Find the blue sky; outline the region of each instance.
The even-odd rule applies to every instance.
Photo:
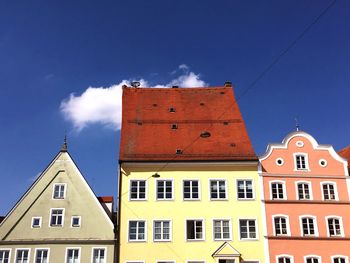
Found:
[[[327,0],[272,1],[159,1],[12,1],[2,0],[0,4],[0,136],[1,140],[0,165],[1,174],[0,215],[6,214],[37,176],[58,152],[67,130],[70,153],[97,195],[115,195],[117,187],[117,173],[119,138],[120,84],[132,80],[141,80],[148,86],[173,84],[218,86],[229,80],[233,82],[236,94],[241,94],[253,81],[331,2]],[[294,118],[298,117],[302,129],[313,135],[319,143],[332,144],[337,151],[350,144],[349,100],[350,96],[350,18],[348,14],[350,1],[339,0],[311,29],[239,102],[251,138],[257,154],[262,154],[268,142],[279,142],[295,127]]]

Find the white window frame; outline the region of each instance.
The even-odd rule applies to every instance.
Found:
[[[68,257],[68,251],[71,250],[78,250],[78,263],[80,263],[81,257],[81,247],[66,247],[65,252],[65,263],[67,263]]]
[[[291,236],[291,233],[289,220],[289,216],[285,214],[274,214],[273,216],[272,214],[272,218],[273,234],[275,236],[287,236]],[[278,217],[282,217],[286,219],[286,226],[287,234],[279,234],[277,235],[276,233],[275,218]]]
[[[250,178],[237,178],[235,182],[236,182],[236,188],[237,194],[236,196],[237,200],[242,201],[254,201],[255,199],[255,184],[254,179]],[[248,197],[240,198],[239,199],[238,192],[238,182],[240,181],[251,181],[252,185],[252,198],[246,198]],[[245,196],[246,194],[246,189],[245,191]],[[245,185],[246,187],[246,184]]]
[[[32,217],[31,224],[31,228],[37,229],[35,228],[41,228],[42,224],[42,217],[37,216],[33,216],[35,217]],[[34,226],[34,221],[35,219],[39,219],[39,225],[38,226]]]
[[[325,217],[327,229],[327,236],[332,238],[333,237],[344,237],[344,230],[343,221],[341,216],[331,215]],[[328,221],[328,219],[334,219],[332,218],[340,220],[339,221],[340,228],[341,234],[339,235],[332,235],[331,237],[330,233]]]
[[[67,184],[68,183],[54,183],[53,186],[52,196],[52,200],[64,200],[66,198]],[[58,186],[62,186],[64,187],[63,192],[63,197],[55,197],[55,187]]]
[[[156,182],[155,187],[155,192],[156,190],[155,196],[157,201],[169,201],[174,200],[174,179],[168,178],[164,179],[156,179],[155,182]],[[171,198],[166,198],[166,189],[164,192],[164,196],[165,194],[164,198],[158,198],[158,182],[160,182],[160,181],[164,182],[169,181],[171,182]]]
[[[282,180],[271,180],[273,181],[269,181],[270,191],[270,200],[287,200],[287,199],[286,182]],[[272,185],[276,183],[278,183],[282,184],[283,198],[273,198]]]
[[[145,263],[145,260],[126,260],[125,263]]]
[[[309,164],[308,155],[307,153],[297,152],[298,153],[293,153],[294,165],[294,171],[310,171]],[[304,156],[305,160],[305,168],[299,169],[297,167],[297,156]]]
[[[313,200],[313,198],[312,183],[309,181],[296,181],[295,183],[296,199],[297,200],[306,201]],[[308,185],[309,189],[309,193],[310,197],[309,199],[300,199],[299,195],[299,191],[298,187],[300,184],[304,184]]]
[[[226,179],[218,178],[212,178],[210,179],[209,180],[209,200],[212,201],[223,201],[228,200],[228,184]],[[211,182],[215,182],[214,181],[218,182],[220,181],[224,181],[225,185],[225,198],[220,198],[219,195],[220,193],[218,188],[218,197],[216,198],[212,198],[211,186]]]
[[[51,208],[50,211],[49,221],[48,223],[50,228],[64,227],[62,226],[64,226],[65,216],[65,209],[63,208]],[[62,213],[62,224],[60,225],[51,225],[52,213],[53,210],[60,210],[64,211]]]
[[[320,183],[322,198],[323,201],[339,201],[339,197],[338,193],[337,186],[336,182],[330,181],[324,181],[320,182]],[[329,185],[327,184],[333,185],[334,189],[334,195],[335,199],[325,199],[324,193],[323,190],[323,186],[325,185]]]
[[[337,258],[341,258],[345,259],[345,263],[349,263],[349,257],[344,255],[334,255],[332,256],[331,257],[331,262],[334,263],[336,263],[333,261]]]
[[[36,263],[37,255],[38,250],[47,250],[47,263],[51,262],[50,261],[50,248],[44,247],[46,248],[35,248],[34,259],[34,261],[32,262]]]
[[[279,259],[282,258],[286,258],[290,259],[290,262],[293,263],[294,263],[294,257],[293,255],[283,254],[278,254],[280,255],[276,255],[276,263],[278,263]]]
[[[148,200],[148,181],[145,179],[130,179],[129,182],[129,201],[144,201]],[[145,198],[139,198],[140,191],[139,190],[139,183],[138,185],[138,189],[137,196],[138,194],[137,198],[133,198],[131,197],[132,191],[131,193],[132,183],[134,181],[138,181],[136,182],[144,181],[145,183]]]
[[[238,218],[238,232],[239,240],[242,241],[254,241],[259,240],[259,233],[258,222],[257,218]],[[245,238],[241,238],[241,220],[255,221],[255,233],[256,237],[254,238],[248,238],[250,237]],[[248,232],[248,237],[250,233],[251,232]],[[248,229],[249,231],[249,226]]]
[[[300,231],[300,235],[304,237],[318,237],[319,235],[317,221],[317,217],[312,215],[300,215],[299,217]],[[304,235],[302,219],[304,219],[305,218],[311,218],[313,220],[314,230],[315,233],[312,235]]]
[[[168,242],[172,241],[172,220],[168,219],[154,219],[153,222],[153,241],[156,242]],[[156,239],[155,236],[155,224],[156,222],[169,222],[169,239],[163,239],[163,227],[164,227],[163,223],[162,223],[161,234],[161,239]]]
[[[28,258],[27,262],[31,261],[30,260],[31,252],[31,248],[17,248],[15,249],[14,262],[17,262],[18,251],[19,251],[23,250],[28,251]],[[20,261],[23,262],[23,260]]]
[[[146,242],[147,240],[147,220],[143,219],[129,219],[128,222],[127,234],[127,238],[128,242],[132,243],[135,242]],[[130,239],[130,222],[144,222],[144,239],[138,239],[138,230],[139,226],[137,226],[136,239]]]
[[[0,248],[0,252],[5,251],[9,252],[8,263],[12,262],[11,261],[12,248]]]
[[[187,242],[191,242],[204,241],[205,239],[205,231],[206,233],[205,224],[205,220],[201,218],[186,218],[185,221],[185,241]],[[187,236],[187,221],[201,221],[202,223],[202,238],[200,239],[195,239],[197,238],[191,239],[190,240]],[[196,233],[195,234],[196,236]]]
[[[228,241],[232,240],[232,220],[228,218],[215,218],[213,219],[212,220],[212,226],[213,226],[212,230],[213,240],[216,241]],[[223,238],[223,225],[221,224],[220,228],[221,238],[215,238],[215,221],[228,221],[229,225],[229,237],[227,238]]]
[[[201,199],[201,181],[198,179],[185,179],[181,181],[183,182],[182,185],[182,196],[184,201],[200,201]],[[197,181],[198,183],[198,198],[194,198],[190,197],[191,198],[185,198],[185,194],[184,187],[185,187],[184,185],[186,181]],[[191,190],[190,195],[192,196],[193,193],[192,188],[192,182],[190,188]]]
[[[304,258],[304,262],[306,263],[307,261],[307,259],[313,258],[317,258],[318,262],[316,263],[322,263],[322,259],[321,256],[315,255],[305,255]]]
[[[80,228],[81,226],[81,216],[72,216],[71,219],[71,227],[74,228]],[[77,225],[73,225],[73,222],[74,218],[78,218],[79,220],[79,224]]]
[[[92,247],[91,252],[91,263],[94,263],[94,250],[104,250],[104,259],[103,263],[107,263],[108,262],[107,259],[107,247]]]
[[[168,263],[176,263],[176,261],[174,260],[158,260],[155,262],[160,263],[164,262],[163,263],[165,262]]]
[[[186,260],[186,263],[206,263],[206,260],[202,259],[198,260],[192,259],[188,260]]]

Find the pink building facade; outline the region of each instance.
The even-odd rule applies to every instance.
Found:
[[[296,131],[287,135],[281,144],[272,144],[268,145],[266,153],[260,157],[260,175],[262,180],[264,192],[263,201],[265,205],[266,225],[266,236],[270,258],[270,262],[283,263],[349,263],[350,257],[350,181],[346,160],[339,156],[330,145],[319,145],[312,136],[302,131]]]

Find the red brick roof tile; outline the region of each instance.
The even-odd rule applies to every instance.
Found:
[[[350,144],[348,147],[341,149],[343,150],[338,151],[338,154],[342,157],[346,159],[347,159],[348,163],[348,168],[350,172]]]
[[[234,96],[232,87],[188,88],[139,88],[123,87],[122,124],[120,150],[120,161],[180,161],[257,160],[240,111]],[[178,149],[181,153],[177,154]]]

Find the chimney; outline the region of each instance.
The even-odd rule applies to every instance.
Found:
[[[224,85],[226,87],[232,87],[232,82],[230,81],[226,81]]]

